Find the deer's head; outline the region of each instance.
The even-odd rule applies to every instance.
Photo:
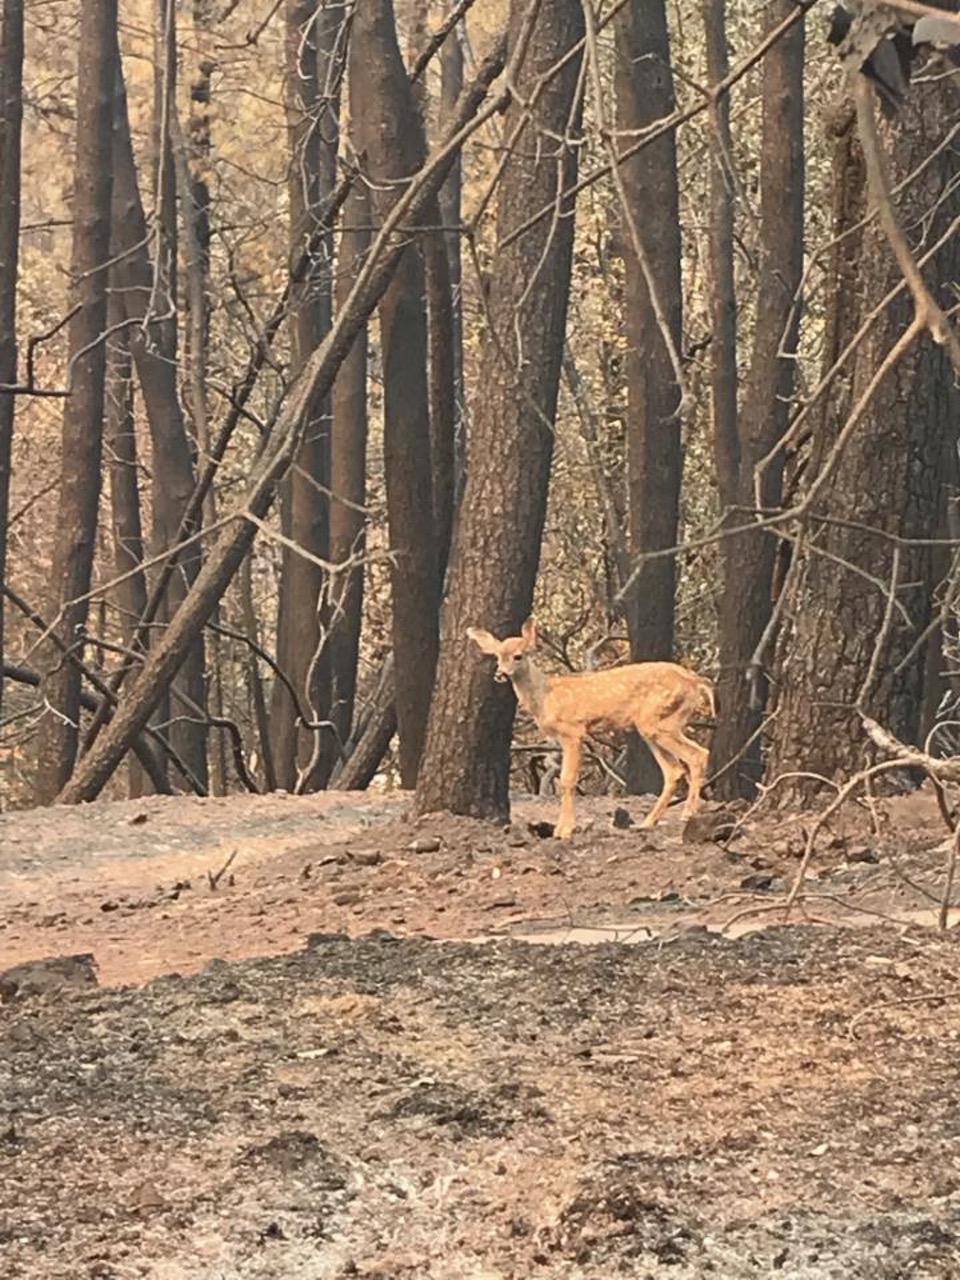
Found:
[[[522,674],[528,655],[536,646],[536,625],[531,617],[523,625],[520,636],[507,638],[499,642],[489,631],[469,627],[466,634],[483,652],[497,658],[497,667],[494,678],[498,683],[513,679]]]

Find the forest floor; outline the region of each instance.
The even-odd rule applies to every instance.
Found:
[[[510,829],[444,816],[412,820],[406,795],[149,800],[0,815],[0,970],[48,957],[92,954],[92,962],[0,975],[0,1273],[11,1280],[324,1280],[354,1276],[399,1280],[599,1280],[615,1277],[949,1280],[960,1272],[960,931],[935,929],[947,858],[944,826],[930,795],[920,792],[847,810],[819,839],[802,904],[785,923],[782,906],[812,822],[810,814],[750,819],[724,844],[683,841],[676,809],[654,833],[612,825],[615,807],[639,820],[649,801],[581,800],[582,831],[565,843],[537,835],[536,824],[555,818],[556,801],[517,800]]]

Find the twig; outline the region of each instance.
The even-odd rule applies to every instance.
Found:
[[[912,1005],[935,1001],[942,1001],[960,996],[960,988],[951,988],[937,991],[876,1003],[860,1011],[850,1022],[847,1029],[848,1034],[851,1038],[855,1038],[855,1028],[862,1021],[871,1015],[889,1008]]]
[[[234,849],[220,869],[214,873],[207,871],[207,878],[211,892],[215,891],[221,879],[230,867],[237,855],[238,850]]]
[[[460,0],[446,19],[423,47],[409,71],[408,78],[411,84],[416,83],[437,51],[441,48],[449,35],[472,7],[476,0]]]
[[[81,310],[82,304],[78,303],[53,326],[49,330],[28,339],[26,361],[27,379],[25,384],[0,384],[0,394],[25,395],[39,397],[65,398],[70,395],[71,389],[69,385],[65,388],[46,389],[38,388],[35,381],[34,357],[36,347],[52,338]]]

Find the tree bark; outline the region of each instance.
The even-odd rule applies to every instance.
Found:
[[[935,584],[936,548],[902,545],[897,566],[887,533],[906,539],[935,536],[942,508],[942,485],[952,474],[945,455],[956,448],[959,399],[945,353],[924,333],[886,376],[807,518],[807,546],[796,565],[779,646],[779,696],[768,775],[801,768],[834,780],[846,776],[863,762],[864,744],[856,703],[903,741],[915,742],[922,715],[926,645],[918,641],[930,618]],[[933,244],[960,211],[954,155],[942,145],[957,99],[949,84],[935,78],[911,84],[909,117],[883,128],[882,141],[893,187],[926,164],[895,199],[900,225],[913,243]],[[832,362],[867,315],[902,277],[889,245],[876,220],[836,243],[825,357]],[[815,438],[808,476],[817,476],[852,407],[912,318],[913,305],[905,288],[876,322],[832,386]],[[849,233],[867,210],[862,153],[849,119],[839,125],[834,162],[834,234]],[[954,234],[923,271],[929,287],[944,308],[951,306],[952,283],[960,274],[960,241]],[[776,790],[783,803],[803,803],[818,790],[817,782],[796,780]],[[894,608],[888,632],[883,633],[888,591],[866,581],[858,569],[888,585],[895,577],[898,601],[907,617]],[[864,688],[876,644],[885,638],[873,686]],[[839,518],[856,524],[854,528],[824,522]]]
[[[493,81],[504,68],[506,41],[498,40],[459,102],[441,143],[399,201],[395,216],[378,236],[365,270],[328,335],[292,387],[273,427],[267,433],[240,512],[227,526],[205,562],[184,603],[150,655],[110,722],[58,797],[62,803],[78,803],[95,798],[114,772],[134,735],[144,726],[165,687],[170,683],[253,542],[257,526],[269,510],[279,484],[299,451],[306,403],[329,394],[337,372],[356,337],[385,292],[407,245],[407,233],[399,227],[420,220],[448,174],[451,161],[468,135],[501,108],[502,94],[483,107]]]
[[[90,590],[101,479],[102,427],[106,355],[107,273],[104,269],[110,246],[111,156],[111,123],[116,80],[116,0],[84,0],[80,17],[76,157],[73,208],[73,244],[71,270],[74,302],[80,307],[69,323],[71,394],[65,401],[62,424],[62,464],[52,575],[57,610],[62,610],[57,632],[68,646],[81,645],[88,614],[88,600],[76,601]],[[77,750],[80,709],[80,671],[50,647],[46,652],[44,692],[49,709],[41,725],[38,750],[37,799],[41,803],[51,802],[70,776]]]
[[[109,464],[110,491],[115,573],[122,579],[114,589],[114,601],[119,614],[120,633],[125,647],[136,647],[137,622],[146,608],[147,596],[145,575],[142,569],[143,541],[133,398],[132,365],[127,331],[121,327],[123,304],[115,290],[111,290],[108,306],[108,324],[112,332],[107,353],[105,425]],[[140,763],[131,756],[128,794],[133,799],[150,791],[149,781]]]
[[[189,465],[181,479],[192,489],[195,479],[195,460],[198,441],[196,430],[193,439],[187,431],[177,385],[180,364],[178,321],[178,261],[177,186],[174,147],[177,81],[177,24],[175,0],[156,0],[154,115],[154,190],[156,230],[152,287],[146,307],[149,318],[152,354],[169,369]],[[208,785],[207,726],[202,719],[207,706],[206,663],[202,636],[200,642],[171,691],[171,699],[160,715],[171,719],[168,735],[175,750],[205,790]],[[155,483],[153,495],[153,551],[160,551],[174,544],[181,511],[174,506],[169,509],[166,496]],[[166,622],[181,599],[199,564],[200,548],[196,545],[181,561],[181,574],[175,575],[159,618]],[[167,425],[167,436],[178,428],[175,421]]]
[[[366,519],[367,387],[368,334],[363,326],[339,372],[333,388],[333,434],[331,467],[330,550],[332,563],[341,563],[364,552]],[[364,566],[358,563],[331,581],[330,651],[331,669],[330,715],[339,753],[345,749],[353,721],[364,594]],[[365,185],[357,184],[351,192],[345,211],[337,264],[337,307],[339,311],[345,304],[369,245],[369,202]]]
[[[183,513],[195,486],[194,460],[177,387],[176,347],[171,358],[169,332],[158,331],[157,310],[151,310],[155,278],[148,252],[149,239],[134,159],[122,72],[118,71],[118,89],[113,134],[113,161],[114,279],[123,292],[131,348],[147,414],[152,444],[152,553],[157,554],[175,546]],[[174,747],[203,786],[207,783],[206,726],[183,722],[170,735]],[[199,569],[200,553],[195,543],[178,554],[178,567],[171,579],[159,618],[168,622],[186,594]],[[199,634],[175,684],[194,705],[206,706],[203,634]]]
[[[339,79],[334,63],[341,18],[339,8],[323,8],[314,0],[286,0],[287,127],[290,156],[288,189],[290,213],[290,252],[292,265],[315,236],[318,213],[334,188],[338,127],[338,98],[326,96]],[[277,627],[277,658],[316,720],[328,719],[330,698],[329,612],[320,601],[325,588],[323,571],[314,563],[287,547],[283,549]],[[329,559],[330,405],[328,401],[309,404],[302,454],[287,481],[284,498],[291,540],[316,557]],[[296,375],[328,331],[331,323],[333,238],[330,231],[320,239],[303,282],[291,291],[291,371]],[[274,682],[271,712],[273,752],[279,786],[293,790],[305,753],[313,759],[307,790],[323,784],[335,757],[333,734],[324,730],[319,752],[311,752],[311,743],[303,740],[294,703],[281,682]]]
[[[407,789],[415,785],[424,741],[438,647],[438,559],[432,487],[432,458],[427,370],[427,332],[423,259],[418,243],[408,246],[379,308],[384,387],[384,451],[389,539],[394,556],[391,568],[393,642],[401,782]],[[351,110],[365,177],[369,182],[375,221],[382,222],[404,184],[420,165],[425,149],[423,128],[399,51],[392,0],[371,0],[355,10],[350,51]]]
[[[185,396],[196,453],[205,461],[210,455],[210,420],[207,390],[209,364],[211,203],[209,181],[212,153],[211,115],[212,75],[216,67],[215,40],[216,13],[212,0],[193,0],[192,52],[195,59],[190,85],[190,110],[186,138],[182,133],[178,116],[174,109],[172,138],[177,188],[182,216],[184,250],[182,254],[188,304],[185,337]],[[206,663],[209,674],[208,701],[212,716],[224,720],[224,669],[219,634],[211,629],[206,646]],[[210,742],[211,794],[228,794],[227,733],[217,733]],[[216,491],[211,485],[203,502],[203,524],[209,528],[217,519]]]
[[[710,165],[710,269],[712,439],[721,509],[726,511],[738,501],[740,457],[737,393],[737,308],[734,268],[735,201],[734,197],[733,146],[730,128],[730,104],[728,94],[718,98],[711,112],[712,150]],[[730,70],[726,26],[726,0],[704,0],[703,6],[708,76],[711,88],[723,81]]]
[[[632,556],[677,544],[682,458],[681,426],[677,414],[681,397],[673,366],[636,253],[625,235],[624,321],[627,344],[626,360],[629,547]],[[625,194],[640,233],[675,349],[680,350],[682,316],[681,243],[675,133],[671,130],[621,167]],[[615,18],[617,126],[624,137],[673,112],[675,103],[665,0],[630,0]],[[672,659],[677,568],[673,556],[652,560],[642,569],[624,604],[633,661]],[[660,773],[646,747],[632,734],[627,771],[630,790],[659,791]]]
[[[455,324],[451,280],[451,266],[443,224],[443,198],[426,217],[433,227],[420,239],[424,266],[427,321],[427,356],[432,490],[437,557],[441,588],[448,558],[455,506],[456,386]],[[414,67],[429,41],[428,24],[429,0],[410,0],[407,5],[408,61]],[[425,75],[421,75],[412,85],[412,93],[426,134],[429,126],[429,100]],[[448,36],[444,46],[458,47],[455,32]],[[441,196],[458,177],[456,167]],[[441,101],[441,119],[445,104]]]
[[[20,163],[23,104],[22,83],[24,51],[24,21],[23,0],[3,0],[2,25],[0,32],[0,384],[13,384],[17,382],[16,293],[18,274],[20,203]],[[5,579],[15,405],[15,396],[0,392],[0,583]],[[4,600],[0,594],[0,664],[4,656]],[[4,676],[0,665],[0,709],[2,713]]]
[[[428,327],[428,384],[432,489],[438,578],[440,590],[449,553],[454,518],[455,500],[456,398],[455,334],[449,263],[444,233],[435,229],[423,237],[423,249]]]
[[[804,231],[804,23],[793,25],[765,56],[763,76],[763,114],[760,175],[761,201],[758,265],[759,284],[753,347],[739,418],[734,501],[744,509],[754,507],[754,472],[757,462],[770,451],[786,429],[794,383],[800,311],[794,300],[802,278]],[[761,772],[761,744],[757,735],[766,695],[766,679],[758,690],[751,687],[747,668],[770,618],[776,543],[774,536],[759,530],[728,538],[722,544],[724,587],[719,613],[720,671],[718,690],[719,721],[712,745],[712,768],[718,771],[739,756],[740,762],[726,769],[716,784],[716,794],[730,798],[752,792]],[[783,473],[782,460],[767,470],[761,504],[769,509],[781,504]],[[795,6],[792,0],[777,0],[768,7],[768,28],[780,23]],[[715,437],[718,471],[726,477],[729,466],[725,442]],[[730,517],[733,523],[743,524],[743,511]]]
[[[462,163],[458,157],[439,196],[439,207],[445,234],[452,313],[450,335],[453,382],[454,416],[453,508],[455,512],[462,498],[466,463],[465,394],[463,379],[463,336],[462,265],[459,227],[461,219]],[[445,41],[441,53],[441,118],[447,118],[454,106],[463,84],[463,41],[459,23]]]
[[[468,625],[484,626],[499,635],[517,634],[530,607],[539,558],[553,448],[553,434],[570,280],[574,208],[565,200],[556,219],[540,221],[506,249],[495,252],[489,279],[488,327],[481,356],[480,385],[484,388],[473,425],[470,462],[451,566],[449,595],[443,612],[443,645],[416,802],[420,812],[440,809],[503,820],[508,816],[509,743],[516,702],[508,686],[494,684],[492,667],[464,637]],[[515,77],[518,99],[507,112],[503,135],[513,142],[500,185],[497,228],[499,241],[575,182],[578,155],[561,140],[579,133],[579,55],[571,56],[560,73],[545,83],[538,79],[584,37],[583,16],[578,0],[544,0],[539,7],[526,55]],[[518,0],[511,6],[510,39],[516,43],[527,6]],[[528,116],[530,97],[535,98],[535,110]]]

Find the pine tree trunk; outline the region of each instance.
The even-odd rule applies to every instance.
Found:
[[[568,204],[556,220],[542,220],[495,256],[490,270],[488,311],[491,329],[484,340],[479,385],[483,387],[472,430],[469,468],[451,564],[450,588],[443,615],[443,645],[416,802],[420,812],[443,809],[502,820],[508,815],[509,744],[516,701],[509,686],[494,684],[492,667],[466,639],[468,625],[484,626],[499,635],[516,634],[530,608],[539,558],[553,448],[553,433],[569,292],[574,212]],[[536,92],[536,130],[527,123],[526,107],[514,102],[505,116],[504,137],[515,139],[499,188],[498,239],[502,240],[576,180],[576,151],[555,140],[577,135],[581,113],[577,96],[580,56],[575,54],[545,87],[537,80],[583,37],[583,16],[578,0],[543,0],[516,86],[524,103]],[[511,41],[515,41],[527,9],[522,0],[513,0],[510,23]]]
[[[21,131],[23,107],[22,82],[24,50],[24,21],[23,0],[3,0],[2,25],[0,32],[0,384],[13,384],[17,381],[16,298],[19,248]],[[4,581],[6,572],[8,523],[15,407],[15,396],[0,392],[0,582]],[[3,705],[4,609],[4,599],[0,594],[0,713]]]
[[[677,415],[680,399],[673,363],[659,326],[641,267],[626,228],[622,231],[625,252],[624,315],[626,346],[629,549],[632,556],[672,546],[677,542],[682,461],[681,427]],[[621,167],[625,194],[645,250],[675,349],[681,348],[681,241],[675,134],[670,130]],[[675,103],[665,0],[630,0],[615,19],[617,125],[624,137],[673,112]],[[674,557],[661,557],[644,566],[627,598],[625,610],[633,660],[670,660],[673,656],[676,567]],[[660,791],[660,773],[648,750],[635,734],[630,739],[627,772],[630,790]]]
[[[106,356],[107,273],[103,268],[110,254],[111,128],[116,79],[116,0],[83,0],[80,18],[72,261],[73,301],[80,306],[69,325],[69,348],[72,373],[71,394],[64,403],[62,434],[62,468],[52,574],[57,610],[63,610],[56,630],[68,646],[80,646],[88,615],[88,601],[74,602],[90,590],[101,479],[102,426]],[[51,802],[71,775],[77,751],[81,684],[80,670],[50,646],[44,656],[44,694],[50,709],[42,722],[38,745],[37,801]]]
[[[426,730],[438,645],[438,550],[434,520],[424,270],[420,244],[410,244],[379,307],[384,388],[384,452],[389,540],[394,556],[391,567],[393,644],[401,780],[403,787],[414,787]],[[375,222],[381,222],[396,200],[402,184],[420,165],[425,149],[423,129],[398,47],[392,0],[372,0],[355,11],[350,48],[351,105],[358,147],[364,158],[364,176],[370,183]]]
[[[931,616],[936,565],[935,548],[902,545],[896,567],[890,533],[905,539],[934,537],[938,531],[945,480],[952,474],[945,455],[956,447],[960,402],[944,351],[923,334],[883,380],[867,414],[854,431],[806,523],[809,546],[797,563],[779,644],[779,697],[767,779],[786,771],[812,771],[830,780],[848,776],[864,761],[865,745],[856,703],[906,742],[915,742],[922,716],[926,645],[919,640]],[[912,173],[914,177],[895,198],[900,224],[915,247],[933,245],[960,211],[955,155],[941,144],[951,123],[954,94],[936,76],[924,83],[916,76],[910,92],[910,112],[881,130],[893,189]],[[824,358],[830,363],[844,347],[867,315],[902,277],[877,220],[864,229],[852,230],[866,212],[863,158],[850,117],[838,125],[834,161],[834,233],[846,238],[835,244]],[[913,305],[905,289],[873,325],[833,386],[816,432],[807,480],[818,474],[853,405],[912,318]],[[945,309],[953,305],[952,283],[960,277],[960,241],[954,234],[924,270],[926,281]],[[856,568],[889,585],[896,569],[898,609],[894,610],[873,686],[864,688],[887,608],[887,591],[866,580]],[[818,788],[817,783],[799,779],[777,788],[776,795],[786,804],[806,802]]]
[[[753,348],[739,415],[734,501],[742,508],[754,507],[754,466],[770,451],[786,429],[796,361],[790,354],[796,350],[799,327],[799,307],[794,305],[803,270],[804,224],[804,27],[802,21],[786,32],[765,57],[763,75],[763,115],[760,176],[761,188],[759,282]],[[761,772],[761,745],[757,733],[766,696],[766,680],[755,690],[748,679],[748,666],[770,618],[776,545],[773,535],[758,530],[726,539],[721,545],[724,584],[719,613],[720,642],[719,721],[712,745],[712,769],[719,770],[741,756],[717,781],[716,794],[730,798],[752,793]],[[783,460],[767,470],[762,505],[770,509],[781,504]],[[794,8],[793,0],[777,0],[768,9],[768,26],[778,25]],[[743,510],[730,517],[735,524],[743,524]]]

